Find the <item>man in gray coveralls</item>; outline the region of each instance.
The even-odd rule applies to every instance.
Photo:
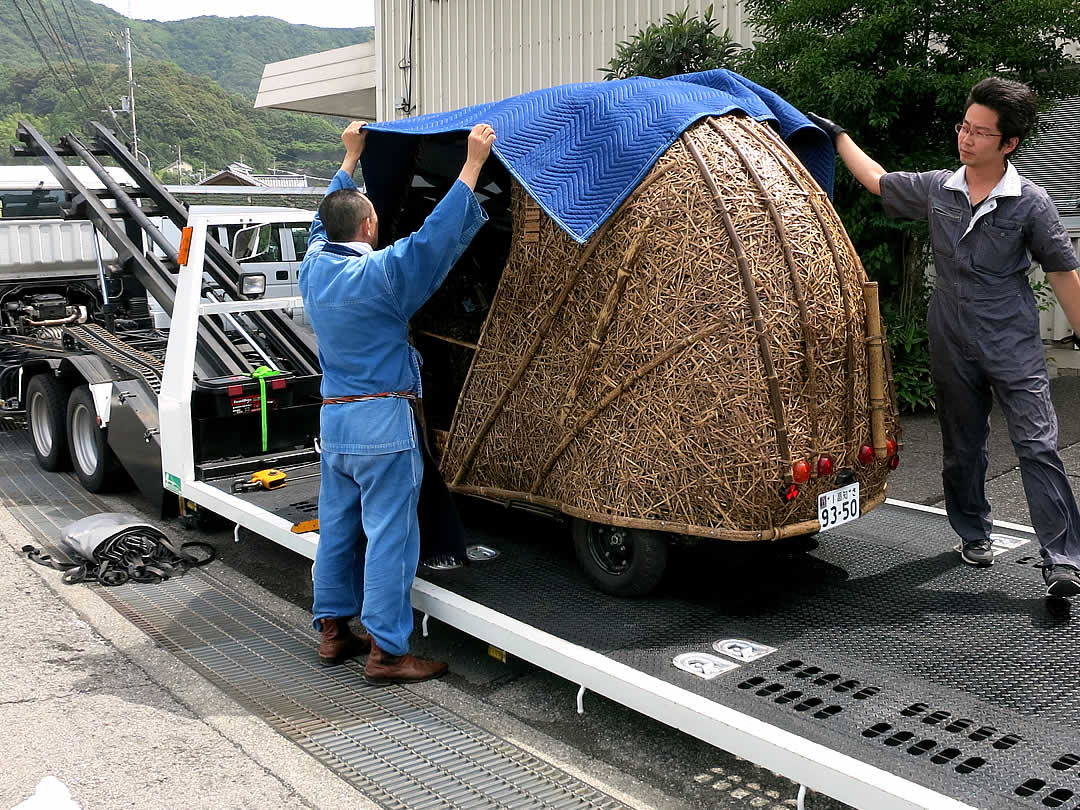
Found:
[[[928,311],[931,363],[943,444],[943,480],[948,520],[962,541],[960,555],[966,564],[984,567],[992,564],[990,507],[984,492],[991,397],[996,395],[1018,457],[1032,523],[1040,542],[1047,596],[1080,595],[1080,514],[1057,450],[1057,419],[1052,405],[1034,295],[1026,278],[1032,257],[1039,262],[1075,333],[1080,334],[1080,264],[1054,205],[1042,188],[1021,177],[1007,159],[1036,122],[1037,98],[1029,86],[991,77],[975,85],[968,96],[963,121],[956,125],[961,166],[957,171],[887,172],[861,150],[839,125],[811,114],[811,120],[833,136],[840,157],[858,181],[881,199],[889,216],[929,220],[936,272],[935,286]]]

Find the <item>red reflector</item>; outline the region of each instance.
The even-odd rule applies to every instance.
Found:
[[[243,386],[239,385],[231,385],[227,387],[227,395],[230,397],[234,397],[239,396],[243,394]]]
[[[800,492],[799,486],[794,483],[783,485],[781,492],[781,498],[786,502],[790,502],[796,499]]]
[[[897,444],[895,440],[891,438],[887,440],[887,456],[891,458],[896,455],[897,451]]]
[[[899,465],[900,460],[899,455],[892,455],[889,460],[889,468],[894,471]]]
[[[805,483],[809,480],[810,474],[810,468],[808,463],[804,460],[800,460],[793,463],[792,468],[792,477],[795,483]]]
[[[824,455],[819,457],[817,464],[817,473],[818,477],[825,477],[831,475],[834,471],[832,458]]]
[[[286,388],[287,384],[287,381],[283,379],[273,379],[271,382],[271,389],[278,390]]]
[[[873,448],[868,445],[862,445],[858,452],[858,460],[860,464],[867,466],[872,463],[874,456]]]

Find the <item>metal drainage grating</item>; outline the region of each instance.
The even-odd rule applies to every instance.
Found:
[[[242,597],[200,572],[193,572],[157,585],[130,585],[98,591],[116,609],[166,649],[256,713],[275,729],[385,807],[418,810],[425,808],[624,808],[617,800],[402,687],[378,688],[365,684],[355,663],[324,669],[317,662],[314,637],[274,621]]]

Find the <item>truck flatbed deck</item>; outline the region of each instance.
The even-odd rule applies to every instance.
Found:
[[[1069,620],[1068,604],[1044,598],[1035,536],[1021,527],[1001,528],[1004,549],[991,569],[972,569],[960,563],[948,523],[939,511],[887,504],[862,519],[819,536],[820,546],[811,554],[772,558],[760,553],[734,566],[721,555],[686,552],[685,577],[673,572],[654,599],[624,600],[589,589],[574,564],[570,546],[543,536],[474,536],[502,552],[496,559],[451,572],[435,573],[417,585],[414,604],[498,644],[497,618],[484,628],[483,608],[562,642],[542,665],[556,671],[593,655],[609,663],[609,683],[592,687],[632,706],[636,690],[652,691],[657,697],[634,707],[798,780],[801,756],[783,732],[817,745],[830,764],[809,766],[808,774],[821,777],[828,766],[843,772],[847,757],[940,794],[926,806],[951,807],[950,799],[977,808],[1080,807],[1080,636]],[[706,653],[737,663],[712,649],[713,642],[735,638],[774,648],[775,652],[708,679],[677,669],[672,659],[684,653]],[[861,807],[899,807],[852,786],[829,793]],[[764,723],[781,731],[768,751],[771,731],[757,727],[758,741],[742,737],[739,717]],[[690,728],[679,723],[677,704],[693,705],[704,716]],[[528,643],[520,645],[519,655],[536,655]]]

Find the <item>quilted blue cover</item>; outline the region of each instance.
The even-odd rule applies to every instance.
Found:
[[[728,70],[715,70],[658,80],[645,78],[563,85],[453,111],[371,124],[362,164],[367,189],[377,207],[407,180],[408,165],[401,136],[432,135],[470,130],[477,123],[491,123],[498,137],[492,151],[551,217],[573,238],[583,244],[641,181],[659,157],[691,124],[706,116],[718,116],[738,110],[759,121],[770,121],[819,183],[831,196],[835,164],[832,140],[782,97]]]

